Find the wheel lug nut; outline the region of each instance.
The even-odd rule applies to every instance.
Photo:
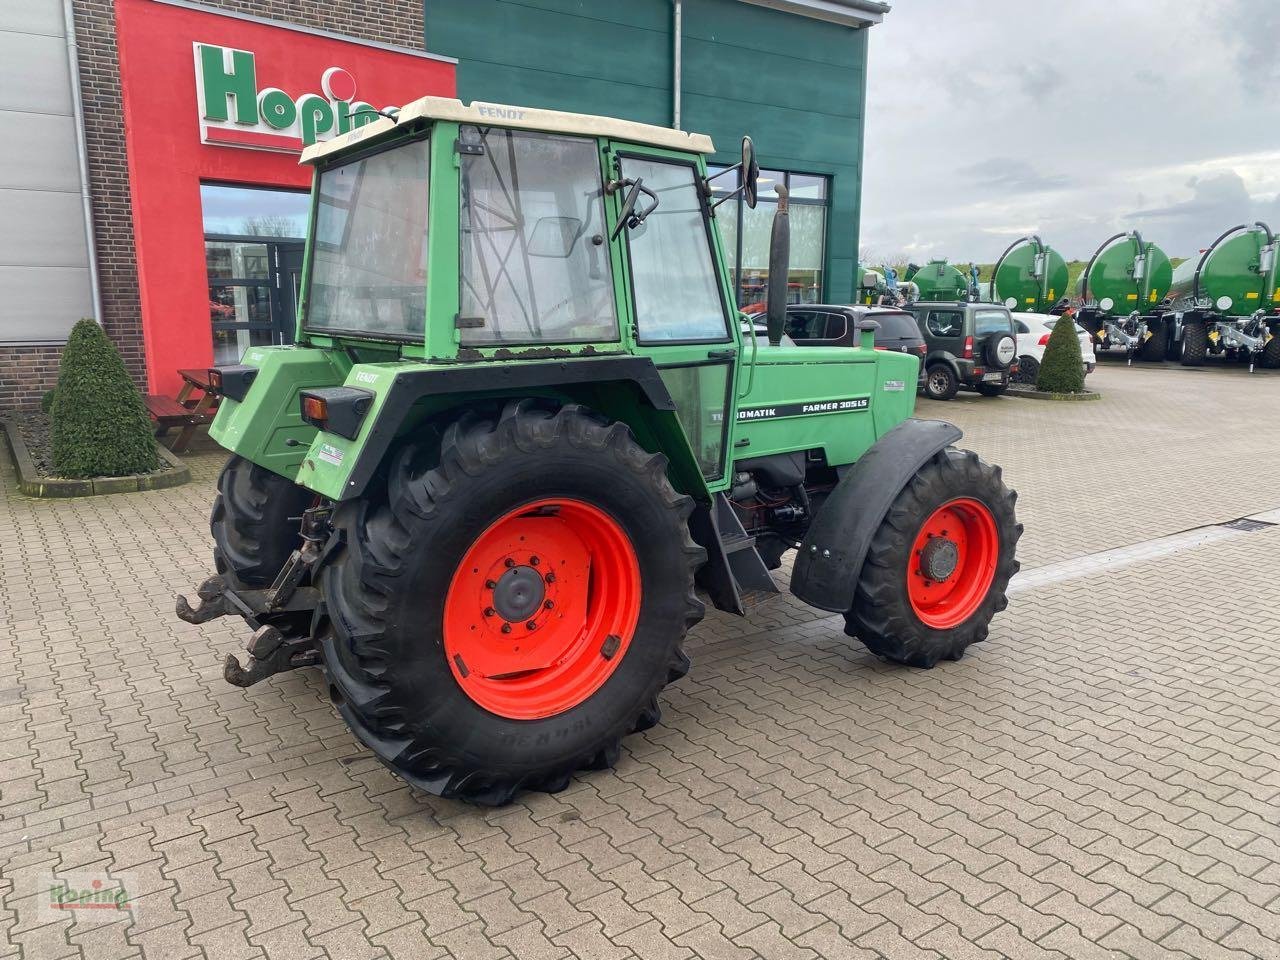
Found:
[[[537,625],[535,621],[531,620],[526,623],[526,627],[530,632],[536,629]]]
[[[554,572],[548,572],[545,577],[545,581],[548,583],[553,583],[557,580]]]
[[[553,609],[554,605],[553,601],[549,600],[544,602],[544,609],[549,610]]]
[[[511,568],[516,565],[515,560],[509,557],[504,560],[504,564],[507,568]]]
[[[495,610],[490,607],[484,609],[483,614],[486,617],[491,617],[495,614]]]
[[[491,580],[486,580],[485,585],[486,589],[492,590],[496,588],[497,585],[495,581]]]
[[[509,623],[505,623],[501,628],[501,632],[504,634],[509,634],[511,631],[511,626]]]
[[[535,555],[531,556],[529,561],[530,565],[534,566],[538,566],[540,562],[539,557]]]

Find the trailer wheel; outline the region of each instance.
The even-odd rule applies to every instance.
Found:
[[[273,472],[233,454],[223,468],[216,483],[218,491],[211,513],[210,527],[215,544],[214,558],[217,571],[224,575],[230,574],[248,587],[265,587],[271,584],[299,543],[300,516],[317,498],[314,493]]]
[[[1261,354],[1260,365],[1266,368],[1280,368],[1280,325],[1270,328],[1270,338],[1266,343]]]
[[[619,755],[621,737],[657,723],[659,690],[688,671],[682,640],[704,611],[694,594],[694,576],[706,553],[691,540],[686,522],[695,505],[668,482],[666,457],[643,451],[625,424],[609,422],[577,405],[548,411],[527,400],[509,403],[496,419],[467,414],[447,427],[441,438],[409,449],[393,463],[394,474],[381,498],[342,506],[334,523],[346,535],[347,549],[323,570],[322,585],[331,624],[321,643],[332,690],[342,715],[364,743],[411,784],[437,795],[496,805],[507,802],[519,789],[560,790],[576,770],[610,767]]]
[[[926,373],[924,389],[925,395],[930,399],[940,401],[946,401],[955,397],[959,388],[959,383],[955,374],[946,363],[936,363],[929,367]]]
[[[958,660],[970,645],[986,638],[991,617],[1008,606],[1005,591],[1009,581],[1019,568],[1014,551],[1022,530],[1015,517],[1016,495],[1004,485],[999,468],[985,463],[975,453],[947,447],[922,466],[899,493],[874,536],[857,585],[853,606],[846,614],[846,633],[861,640],[872,652],[894,662],[931,669],[941,659]]]
[[[1151,334],[1140,346],[1137,355],[1139,359],[1145,362],[1161,362],[1165,360],[1168,351],[1168,347],[1166,342],[1167,334],[1163,326],[1158,326],[1154,329],[1150,330]]]
[[[1183,366],[1198,366],[1203,364],[1208,350],[1208,344],[1207,325],[1202,321],[1188,321],[1184,323],[1180,359]]]

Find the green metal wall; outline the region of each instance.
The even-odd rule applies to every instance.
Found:
[[[720,151],[715,160],[734,163],[742,133],[754,138],[761,165],[833,177],[827,229],[825,300],[852,302],[857,249],[868,33],[732,0],[683,0],[683,128],[710,134]],[[426,48],[459,59],[457,77],[459,97],[615,116],[662,125],[671,125],[672,1],[659,0],[424,0]]]

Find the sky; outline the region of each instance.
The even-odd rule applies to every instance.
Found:
[[[1009,243],[1035,232],[1069,259],[1085,259],[1112,234],[1136,228],[1172,256],[1190,257],[1237,223],[1263,219],[1280,232],[1280,0],[892,0],[893,10],[871,30],[861,231],[862,260],[873,263],[946,257],[958,262],[992,262]]]

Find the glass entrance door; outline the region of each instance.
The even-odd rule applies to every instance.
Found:
[[[206,263],[209,281],[209,306],[215,364],[235,364],[250,346],[293,343],[298,292],[302,265],[304,242],[223,235],[205,235]]]

